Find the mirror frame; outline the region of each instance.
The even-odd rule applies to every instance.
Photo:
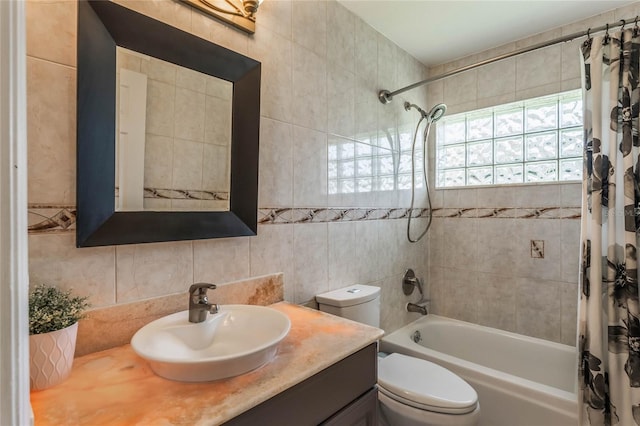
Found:
[[[109,1],[80,0],[78,4],[77,99],[77,200],[76,247],[82,247],[257,235],[258,177],[261,63],[257,61]],[[232,82],[233,86],[230,198],[230,211],[115,211],[116,95],[116,45]]]

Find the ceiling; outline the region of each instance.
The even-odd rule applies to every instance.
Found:
[[[600,1],[567,1],[563,0],[543,1],[514,0],[508,1],[469,0],[465,1],[452,0],[446,1],[419,0],[337,0],[370,25],[426,65],[430,66],[447,62],[573,22],[635,2],[614,0]]]

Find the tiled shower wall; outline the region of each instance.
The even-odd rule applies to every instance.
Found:
[[[328,146],[344,146],[380,152],[409,138],[417,115],[403,111],[401,97],[385,107],[377,101],[377,89],[400,87],[425,78],[427,72],[421,64],[334,1],[266,1],[259,10],[256,34],[250,37],[178,2],[170,0],[121,2],[128,7],[253,58],[262,61],[261,127],[259,204],[262,222],[255,237],[250,237],[75,249],[74,216],[75,212],[76,4],[72,1],[31,1],[27,3],[28,139],[29,161],[30,283],[48,282],[89,296],[94,307],[108,307],[153,297],[185,292],[191,283],[202,281],[220,284],[274,272],[284,272],[286,300],[299,303],[310,301],[315,294],[359,282],[382,286],[382,324],[389,332],[417,315],[404,313],[404,304],[411,299],[401,294],[401,277],[406,267],[413,267],[420,278],[427,276],[427,241],[412,245],[405,238],[406,219],[391,219],[402,216],[410,198],[406,190],[375,191],[375,187],[355,192],[328,191]],[[410,92],[405,99],[421,104],[426,100],[424,89]],[[424,204],[424,191],[418,196],[419,206]]]
[[[577,316],[581,183],[562,183],[486,188],[437,190],[435,204],[444,209],[435,221],[430,239],[430,285],[433,312],[460,319],[559,342],[575,345]],[[578,39],[569,43],[559,44],[488,65],[428,85],[429,105],[444,101],[448,106],[448,113],[457,113],[573,89],[580,88],[580,45],[585,39]],[[620,20],[634,17],[640,13],[640,2],[573,24],[564,26],[526,39],[431,68],[430,75],[436,75],[476,62],[544,41]],[[544,242],[544,258],[536,257],[531,248],[532,241]],[[434,143],[432,139],[430,164],[434,164]]]

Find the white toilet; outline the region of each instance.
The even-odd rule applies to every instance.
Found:
[[[478,424],[480,412],[477,394],[471,386],[451,371],[429,361],[395,353],[384,357],[379,357],[378,366],[378,392],[380,419],[382,426],[471,426]],[[380,313],[380,287],[365,285],[355,285],[318,295],[316,299],[320,310],[352,320],[379,327]]]

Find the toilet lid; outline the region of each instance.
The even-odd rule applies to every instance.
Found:
[[[428,361],[396,353],[394,353],[378,361],[378,383],[382,392],[390,397],[418,408],[436,412],[461,414],[473,411],[477,405],[478,397],[476,392],[469,384],[452,372],[438,365]]]

